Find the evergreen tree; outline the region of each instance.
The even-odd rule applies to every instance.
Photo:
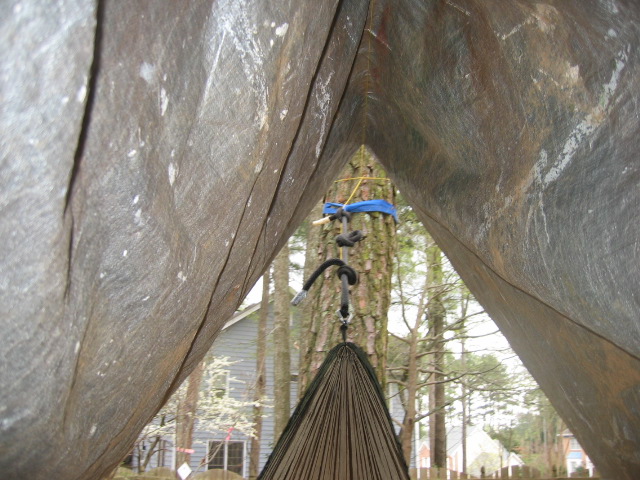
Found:
[[[275,348],[274,363],[274,415],[275,419],[274,432],[274,437],[278,438],[289,420],[291,406],[290,395],[291,372],[290,343],[290,303],[291,297],[289,289],[289,269],[290,265],[288,244],[285,244],[274,261],[274,331],[273,335]]]
[[[313,323],[313,309],[318,302],[320,290],[319,285],[315,285],[311,290],[307,299],[299,308],[301,309],[299,333],[298,337],[299,341],[298,395],[300,399],[306,390],[311,377],[309,370],[311,368],[312,352],[312,347],[315,337],[312,333],[315,329]],[[305,243],[303,277],[304,281],[309,278],[318,266],[320,235],[321,229],[311,225],[311,221],[319,219],[322,215],[324,201],[320,201],[314,208],[303,224],[305,232]]]
[[[449,328],[445,320],[451,292],[456,286],[457,278],[452,282],[442,266],[442,254],[408,206],[404,205],[400,209],[400,235],[396,253],[397,263],[395,282],[396,311],[408,333],[395,336],[394,346],[391,350],[391,382],[399,386],[398,394],[405,412],[400,431],[400,437],[406,461],[410,461],[411,443],[416,423],[426,417],[430,418],[431,453],[439,452],[438,459],[432,459],[432,465],[444,466],[446,461],[446,436],[445,419],[447,402],[444,395],[446,332]],[[426,394],[431,399],[425,411],[419,411],[420,398]]]
[[[395,222],[391,216],[376,212],[352,214],[349,230],[361,230],[367,238],[349,249],[349,264],[359,275],[358,284],[351,287],[352,315],[349,331],[349,340],[359,344],[368,355],[382,385],[384,386],[386,373],[387,319],[390,297],[393,251],[395,247]],[[300,383],[307,385],[327,353],[341,338],[339,331],[340,321],[336,313],[340,306],[340,294],[341,284],[334,270],[328,270],[316,282],[307,301],[310,305],[309,332],[301,332],[302,336],[308,335],[299,372],[304,376]],[[341,175],[341,179],[335,183],[326,196],[327,201],[344,204],[373,199],[383,199],[393,204],[395,197],[394,188],[382,168],[371,154],[363,147],[350,160]],[[311,246],[311,255],[316,257],[313,265],[317,266],[328,259],[341,257],[334,240],[342,231],[341,222],[334,222],[321,228],[317,245]]]
[[[266,348],[267,326],[269,307],[270,267],[263,275],[261,303],[258,324],[258,328],[256,352],[256,379],[254,393],[253,420],[255,427],[255,434],[251,439],[251,445],[249,469],[249,478],[256,478],[259,472],[260,453],[260,447],[262,432],[263,406],[262,402],[265,396],[266,390]]]
[[[519,413],[509,425],[497,427],[491,430],[490,434],[503,443],[508,450],[516,452],[526,463],[538,469],[546,475],[567,473],[564,467],[564,461],[566,453],[563,448],[561,435],[567,427],[554,409],[545,395],[526,372],[520,372],[520,381],[531,388],[520,396],[520,405],[528,410]]]
[[[446,468],[446,435],[445,370],[445,321],[446,311],[444,305],[443,293],[441,289],[435,287],[443,284],[442,253],[436,245],[431,245],[427,252],[428,269],[427,273],[429,293],[428,319],[429,329],[428,334],[433,346],[430,362],[433,375],[432,387],[429,392],[429,399],[430,409],[433,413],[429,418],[431,461],[432,466]]]
[[[204,361],[198,364],[186,381],[187,385],[184,395],[180,396],[177,406],[176,427],[176,445],[181,449],[176,451],[176,465],[181,465],[190,462],[190,454],[187,452],[192,448],[194,428],[197,412],[198,400],[204,371],[207,363]]]
[[[415,424],[424,418],[429,417],[429,435],[432,458],[431,465],[444,467],[446,463],[446,426],[448,416],[456,402],[462,402],[463,428],[470,423],[469,411],[472,400],[481,398],[473,386],[480,385],[473,377],[491,373],[494,365],[482,369],[477,366],[473,357],[465,366],[469,354],[466,349],[467,329],[474,324],[474,318],[484,313],[478,307],[470,308],[473,298],[439,249],[410,209],[400,201],[400,221],[394,296],[395,312],[403,322],[406,334],[395,335],[389,353],[390,363],[390,381],[399,387],[398,395],[405,410],[400,432],[405,458],[409,461]],[[491,394],[497,399],[499,386],[495,386]],[[428,405],[421,405],[421,399],[429,398]],[[491,389],[483,383],[487,396]]]

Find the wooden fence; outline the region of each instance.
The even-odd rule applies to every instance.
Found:
[[[599,477],[555,477],[543,476],[540,471],[532,467],[526,466],[513,466],[504,468],[499,471],[479,477],[470,475],[455,471],[438,468],[428,468],[414,469],[410,469],[410,478],[413,480],[460,480],[486,478],[487,479],[512,479],[527,480],[531,479],[540,480],[574,480],[577,478],[591,478],[591,480],[599,480]]]
[[[421,479],[419,480],[465,480],[479,478],[467,474],[451,470],[447,470],[442,468],[420,468],[419,470],[414,468],[410,470],[410,478],[413,480]]]
[[[487,475],[483,478],[498,479],[521,479],[558,480],[570,480],[574,478],[591,478],[595,480],[598,476],[591,477],[587,476],[575,476],[571,477],[561,476],[555,476],[543,475],[538,469],[527,466],[511,466],[509,467],[505,467],[498,471],[490,475]]]

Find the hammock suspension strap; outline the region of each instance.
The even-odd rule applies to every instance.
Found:
[[[334,211],[327,219],[326,223],[333,220],[340,220],[342,224],[342,233],[335,237],[335,241],[337,245],[341,250],[341,259],[336,258],[330,259],[324,262],[318,267],[304,284],[302,290],[292,299],[292,304],[295,306],[301,303],[306,297],[309,290],[317,278],[328,268],[332,266],[338,266],[337,274],[341,281],[341,294],[340,309],[336,312],[342,323],[340,327],[343,339],[346,343],[346,334],[351,318],[349,307],[349,286],[357,284],[358,278],[357,272],[352,267],[348,265],[348,249],[366,237],[360,230],[349,231],[349,223],[352,215],[345,208],[341,206]]]

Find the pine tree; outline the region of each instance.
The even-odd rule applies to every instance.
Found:
[[[358,284],[350,288],[352,301],[351,310],[353,314],[349,331],[349,339],[362,347],[368,355],[384,388],[386,375],[387,317],[390,300],[393,251],[395,247],[395,222],[391,216],[375,212],[353,214],[349,227],[351,231],[360,230],[366,235],[365,239],[349,249],[349,265],[355,269],[359,276]],[[309,322],[308,343],[305,347],[300,368],[302,384],[307,385],[329,350],[341,340],[339,318],[336,313],[340,306],[340,282],[333,270],[329,269],[317,280],[307,301],[312,304]],[[382,199],[394,204],[395,190],[382,168],[371,154],[364,147],[351,158],[341,175],[341,179],[335,183],[326,196],[326,200],[343,204],[373,199]],[[318,244],[312,248],[316,267],[329,258],[338,258],[340,254],[333,239],[343,231],[339,221],[321,228]]]
[[[198,402],[204,370],[206,366],[206,361],[201,361],[187,379],[187,386],[185,394],[178,400],[176,419],[176,446],[181,449],[176,451],[176,465],[180,466],[184,463],[190,463],[190,454],[187,452],[192,448],[194,428],[197,412]]]
[[[318,301],[320,289],[317,284],[309,293],[309,296],[303,304],[299,307],[301,310],[300,321],[299,342],[298,395],[301,399],[306,390],[308,381],[310,381],[311,375],[309,371],[311,367],[312,347],[315,341],[314,329],[312,324],[313,316],[313,311]],[[318,261],[319,255],[320,236],[321,228],[312,226],[311,222],[318,219],[322,216],[324,201],[320,201],[314,208],[305,222],[306,234],[304,267],[303,270],[303,279],[308,279],[319,265]]]
[[[262,402],[266,392],[266,348],[267,326],[269,307],[270,267],[263,275],[261,304],[258,325],[258,330],[256,352],[256,380],[254,394],[253,421],[255,426],[255,436],[251,438],[251,447],[249,471],[249,478],[256,478],[259,472],[260,454],[260,445],[262,433],[262,429],[263,407]]]
[[[291,408],[290,395],[291,371],[290,344],[290,302],[291,298],[289,290],[289,251],[288,244],[285,244],[274,262],[274,331],[273,335],[275,348],[274,363],[274,437],[278,438],[288,422]]]
[[[430,428],[431,462],[432,466],[442,468],[446,467],[446,432],[445,372],[444,354],[445,350],[445,312],[441,289],[431,288],[443,284],[442,253],[435,244],[427,250],[428,268],[427,274],[430,295],[428,311],[429,321],[429,334],[434,348],[431,358],[431,368],[433,372],[433,386],[429,393],[430,410],[434,412],[430,417]]]
[[[467,307],[470,295],[455,272],[443,266],[445,258],[409,207],[400,200],[400,234],[396,253],[395,302],[399,307],[396,311],[408,333],[401,335],[393,334],[390,374],[390,382],[398,385],[398,396],[405,411],[399,435],[406,461],[410,460],[412,441],[416,423],[429,416],[430,424],[431,451],[438,451],[440,462],[445,452],[446,427],[445,420],[447,410],[457,398],[446,397],[444,388],[448,383],[458,380],[463,373],[451,370],[446,352],[452,350],[449,342],[464,339],[465,320],[478,313],[467,314]],[[424,409],[420,408],[420,400],[426,395],[430,396],[431,402]]]

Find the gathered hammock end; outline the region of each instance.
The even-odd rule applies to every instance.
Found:
[[[257,480],[409,480],[408,469],[386,403],[384,394],[365,352],[353,343],[341,343],[330,351],[295,410]]]

